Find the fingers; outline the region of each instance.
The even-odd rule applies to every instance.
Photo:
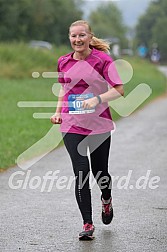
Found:
[[[84,109],[88,109],[92,107],[91,106],[88,101],[85,100],[82,105]]]
[[[53,124],[61,124],[62,123],[62,119],[60,118],[55,117],[51,117],[50,119]]]
[[[56,118],[56,124],[61,124],[62,123],[62,119],[60,118]]]
[[[88,99],[83,101],[82,107],[85,109],[92,109],[96,107],[98,103],[98,101],[96,97],[92,97],[94,98]]]
[[[92,102],[91,101],[87,101],[85,100],[82,105],[84,109],[91,109],[95,107],[95,104]]]

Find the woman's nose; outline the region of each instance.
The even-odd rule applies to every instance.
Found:
[[[82,40],[81,39],[81,38],[78,34],[76,37],[77,42],[78,41]]]

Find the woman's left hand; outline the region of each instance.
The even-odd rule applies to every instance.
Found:
[[[96,98],[98,97],[92,97],[94,98],[87,99],[83,101],[82,106],[84,109],[92,109],[96,107],[99,103],[98,99]]]

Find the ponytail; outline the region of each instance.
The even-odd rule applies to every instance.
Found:
[[[96,38],[98,37],[93,36],[91,41],[90,44],[90,48],[94,48],[98,50],[103,51],[108,54],[110,54],[109,50],[110,48],[110,47],[109,43],[102,39]]]

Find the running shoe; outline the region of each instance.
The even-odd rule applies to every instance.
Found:
[[[104,200],[102,197],[101,201],[102,199],[102,222],[106,225],[110,224],[113,218],[113,211],[112,202],[112,198],[108,199],[110,200]]]
[[[83,226],[83,230],[79,235],[79,240],[93,240],[94,236],[93,238],[93,233],[95,229],[94,225],[92,224],[87,223]]]

